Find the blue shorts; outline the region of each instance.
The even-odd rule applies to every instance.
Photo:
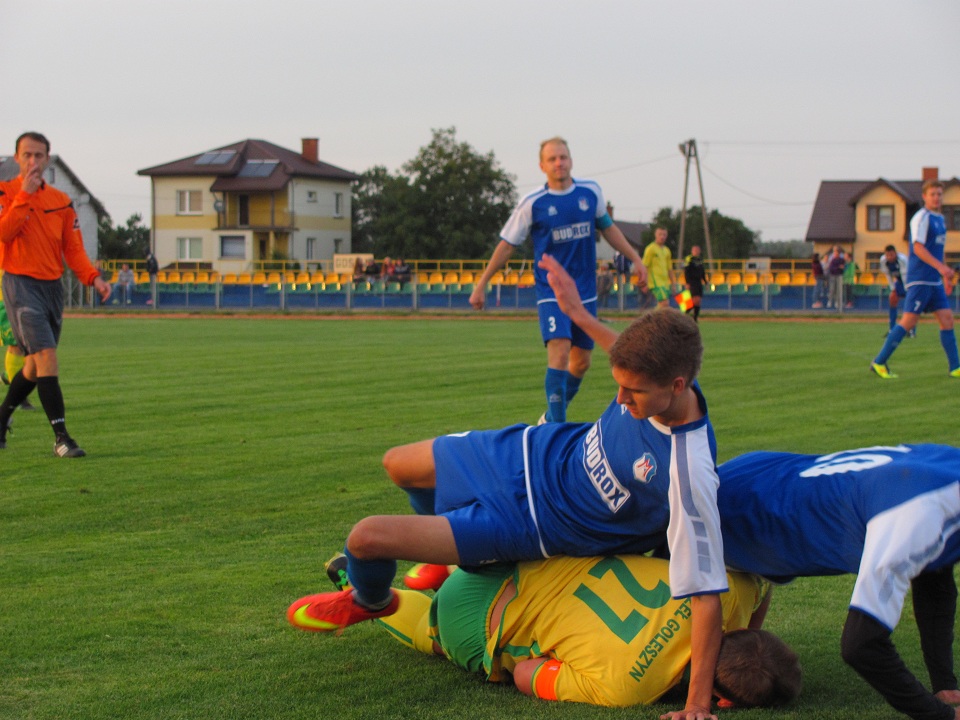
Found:
[[[60,280],[39,280],[29,276],[13,274],[7,271],[2,278],[3,295],[8,318],[16,344],[20,346],[26,356],[47,349],[56,349],[61,335],[64,303],[63,288]]]
[[[537,560],[543,557],[536,528],[530,515],[524,468],[523,433],[528,425],[515,425],[501,430],[473,432],[437,437],[433,445],[436,479],[435,511],[450,521],[461,565],[474,566],[497,561]]]
[[[573,323],[568,316],[561,312],[555,299],[538,302],[538,310],[540,329],[544,344],[555,339],[570,339],[572,346],[587,350],[593,350],[594,342],[583,330]],[[584,303],[585,308],[595,317],[597,316],[597,304],[595,299]]]
[[[926,285],[916,284],[907,288],[906,297],[904,303],[904,312],[918,314],[935,312],[942,309],[946,309],[950,307],[943,285]]]
[[[897,280],[892,291],[892,292],[896,293],[899,298],[905,298],[906,294],[906,291],[903,284],[901,280]]]

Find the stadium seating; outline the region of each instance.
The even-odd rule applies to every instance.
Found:
[[[779,271],[775,276],[773,282],[779,285],[789,285],[791,282],[791,274],[786,271]]]
[[[791,285],[796,286],[803,286],[808,284],[808,276],[807,272],[803,271],[794,271],[792,276]]]
[[[519,277],[518,284],[521,287],[533,287],[535,284],[535,277],[532,271],[525,272]]]
[[[473,283],[475,279],[474,273],[470,271],[464,271],[460,273],[460,281],[462,284]]]
[[[724,284],[726,281],[726,274],[720,271],[714,271],[710,277],[710,283],[715,285]]]
[[[452,271],[447,271],[443,276],[442,282],[446,284],[459,283],[459,273]]]
[[[441,284],[444,283],[443,274],[440,272],[436,271],[429,274],[427,282],[431,285]]]
[[[748,285],[753,285],[759,283],[759,275],[755,272],[746,272],[743,275],[742,283]]]
[[[726,284],[733,286],[737,284],[741,284],[743,281],[741,273],[736,271],[731,272],[727,273]]]

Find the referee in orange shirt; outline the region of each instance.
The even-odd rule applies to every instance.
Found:
[[[0,408],[0,449],[6,448],[6,435],[13,412],[35,387],[56,437],[54,451],[59,457],[83,457],[85,453],[67,432],[63,397],[58,378],[57,348],[62,326],[64,300],[61,280],[64,261],[84,284],[94,286],[104,301],[110,296],[111,288],[101,277],[85,253],[77,216],[69,196],[43,181],[43,173],[49,162],[50,143],[41,133],[27,131],[17,139],[15,159],[20,167],[19,176],[12,181],[0,183],[0,240],[3,244],[2,263],[3,270],[2,289],[12,330],[26,357],[24,367],[11,380],[9,389]]]

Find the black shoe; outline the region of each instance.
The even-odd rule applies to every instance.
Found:
[[[6,449],[6,436],[8,432],[12,432],[12,415],[8,420],[5,428],[0,429],[0,450]]]
[[[54,448],[54,452],[57,456],[70,458],[81,457],[86,455],[85,451],[79,447],[75,441],[70,436],[62,436],[57,439]]]
[[[27,411],[35,411],[36,407],[31,404],[28,400],[24,400],[19,404],[19,409]]]
[[[338,553],[326,562],[325,566],[326,574],[333,584],[341,591],[349,588],[349,581],[347,575],[347,558],[343,553]]]

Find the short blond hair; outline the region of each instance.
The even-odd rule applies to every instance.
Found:
[[[543,151],[546,145],[553,143],[563,144],[566,148],[569,155],[569,145],[567,141],[562,137],[558,136],[554,136],[545,140],[540,143],[539,158],[542,162],[542,157]]]
[[[935,187],[944,188],[944,183],[938,179],[929,179],[924,181],[922,185],[921,194],[925,194],[928,190]]]

